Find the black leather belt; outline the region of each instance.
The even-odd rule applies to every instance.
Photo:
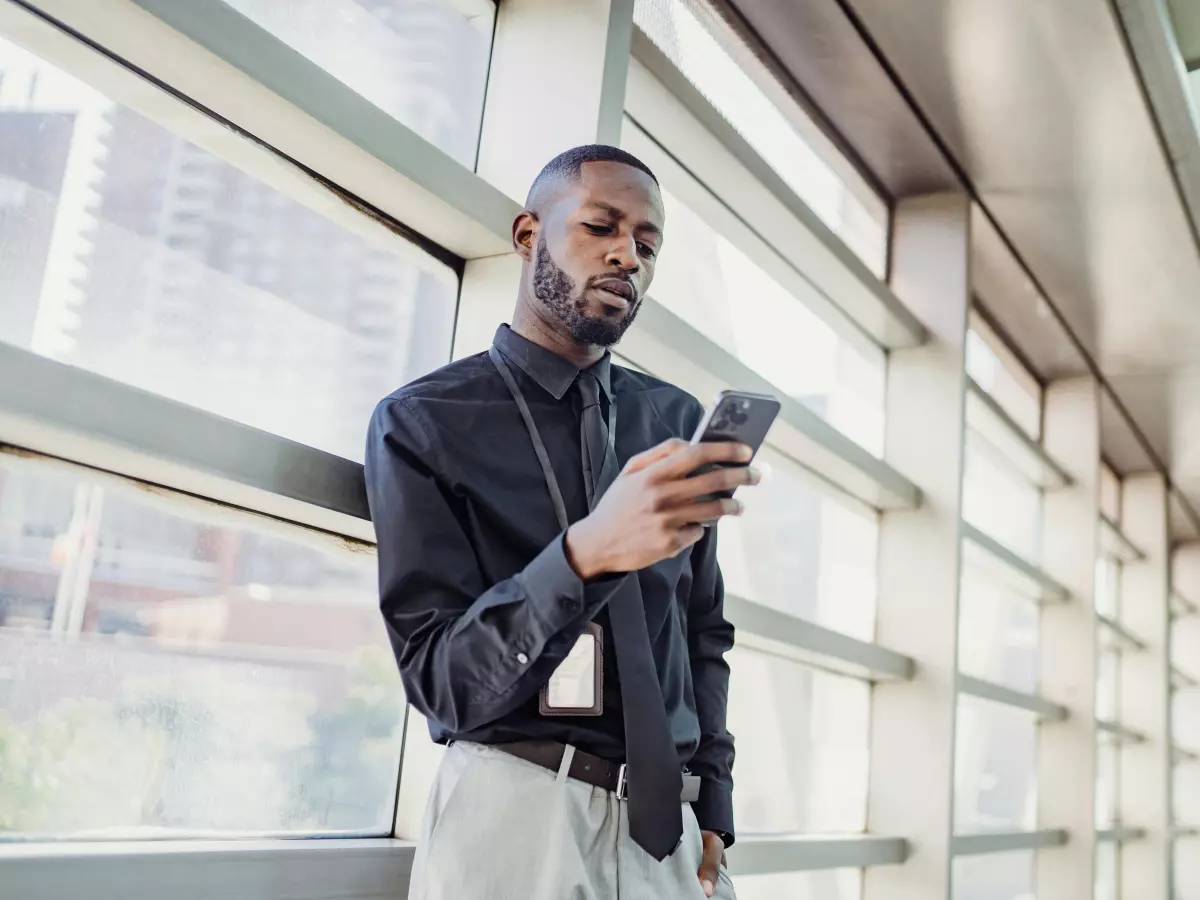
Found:
[[[568,771],[569,777],[616,794],[619,799],[627,799],[629,787],[624,764],[613,763],[576,749]],[[555,772],[560,768],[566,748],[565,744],[549,741],[527,741],[492,745],[496,749]],[[681,802],[696,802],[699,797],[701,779],[697,776],[682,774]]]

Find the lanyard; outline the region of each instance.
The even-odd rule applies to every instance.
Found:
[[[540,464],[560,528],[565,531],[570,524],[558,481],[551,465],[547,451],[523,393],[498,347],[492,346],[489,351],[489,356],[502,377],[520,412]],[[615,460],[616,404],[610,404],[608,436],[609,444],[613,451],[609,458]]]

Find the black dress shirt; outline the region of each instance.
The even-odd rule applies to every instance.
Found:
[[[733,628],[723,617],[723,586],[716,558],[716,528],[690,549],[629,576],[609,576],[584,584],[571,568],[544,476],[516,403],[486,352],[458,361],[399,390],[380,403],[370,423],[366,460],[367,486],[378,545],[382,609],[409,701],[428,718],[434,741],[464,740],[488,744],[534,739],[561,741],[617,763],[625,760],[620,688],[605,607],[621,577],[638,577],[658,676],[681,765],[702,778],[700,800],[693,805],[701,828],[733,836],[732,785],[733,740],[726,728],[728,668],[722,656],[733,644]],[[581,460],[579,394],[571,388],[579,372],[573,364],[501,326],[494,341],[508,361],[548,451],[572,523],[588,512]],[[618,411],[615,447],[620,462],[671,437],[690,437],[703,413],[698,401],[665,382],[611,364],[607,354],[592,370]],[[547,717],[539,714],[538,693],[590,620],[605,629],[603,715],[592,717]]]

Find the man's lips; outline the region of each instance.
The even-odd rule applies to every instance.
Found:
[[[632,304],[636,298],[636,291],[628,282],[610,279],[597,282],[592,286],[605,295],[605,301],[611,305],[624,307]]]

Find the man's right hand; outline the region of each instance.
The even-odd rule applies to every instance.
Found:
[[[571,526],[566,533],[566,554],[577,574],[586,581],[604,574],[636,571],[675,555],[698,541],[704,532],[702,524],[742,512],[742,504],[734,498],[697,501],[697,498],[759,482],[759,472],[747,465],[753,454],[748,446],[729,442],[690,444],[678,439],[671,439],[629,460],[590,515]],[[689,475],[710,463],[736,463],[693,478]]]

